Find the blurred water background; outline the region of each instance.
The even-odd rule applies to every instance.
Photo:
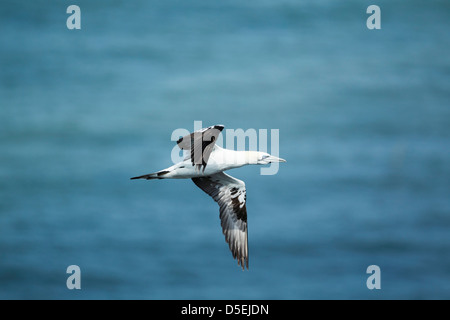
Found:
[[[1,0],[0,15],[0,299],[450,299],[450,3],[446,1],[351,1],[313,0],[207,1],[111,1]],[[280,129],[280,156],[288,160],[274,176],[263,176],[252,165],[229,173],[246,182],[251,271],[243,272],[232,258],[221,232],[218,206],[189,180],[132,181],[128,178],[170,166],[171,132],[177,128],[192,130],[195,119],[207,126],[220,123],[231,129]],[[82,290],[66,289],[66,268],[73,264],[80,266]],[[67,7],[73,3],[81,7],[81,30],[66,29]],[[372,3],[381,7],[381,30],[366,29],[367,9]],[[368,290],[366,268],[373,263],[381,268],[381,290]]]

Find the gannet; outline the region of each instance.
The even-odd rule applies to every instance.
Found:
[[[176,144],[183,150],[187,151],[188,156],[182,161],[168,168],[152,173],[134,177],[130,179],[191,179],[201,189],[215,200],[219,204],[221,225],[225,239],[234,258],[243,269],[248,268],[249,260],[246,200],[246,190],[244,182],[225,173],[223,171],[253,164],[268,164],[274,162],[285,162],[285,160],[264,152],[250,151],[236,151],[222,148],[215,144],[220,132],[224,129],[224,125],[215,125],[194,132],[179,139]]]

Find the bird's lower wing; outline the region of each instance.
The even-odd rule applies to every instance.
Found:
[[[237,259],[238,263],[243,269],[248,268],[249,255],[248,246],[247,220],[246,201],[246,191],[244,182],[238,179],[232,177],[222,172],[206,177],[192,178],[193,182],[206,193],[212,197],[219,205],[220,209],[220,216],[223,233],[234,258]]]

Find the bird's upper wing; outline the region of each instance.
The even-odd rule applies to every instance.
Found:
[[[196,165],[196,168],[200,170],[203,166],[203,171],[205,170],[208,160],[213,149],[218,136],[225,126],[220,125],[216,125],[207,128],[196,131],[179,139],[177,142],[178,146],[183,150],[190,150],[190,158],[193,166]]]
[[[248,267],[249,254],[248,247],[247,222],[246,199],[246,194],[245,183],[222,172],[209,176],[196,178],[192,178],[193,182],[200,188],[214,199],[220,205],[220,214],[221,224],[225,238],[234,257],[242,268]]]

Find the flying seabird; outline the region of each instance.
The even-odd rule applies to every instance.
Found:
[[[168,168],[152,173],[130,178],[134,179],[191,179],[201,189],[215,200],[220,208],[220,217],[223,233],[234,258],[238,261],[243,270],[248,269],[248,263],[249,259],[247,225],[246,190],[244,182],[225,173],[223,171],[252,164],[268,164],[274,162],[285,162],[285,160],[264,152],[250,151],[235,151],[222,148],[215,144],[220,132],[224,129],[224,125],[216,125],[193,132],[179,139],[176,144],[183,150],[187,151],[188,156],[182,161]]]

